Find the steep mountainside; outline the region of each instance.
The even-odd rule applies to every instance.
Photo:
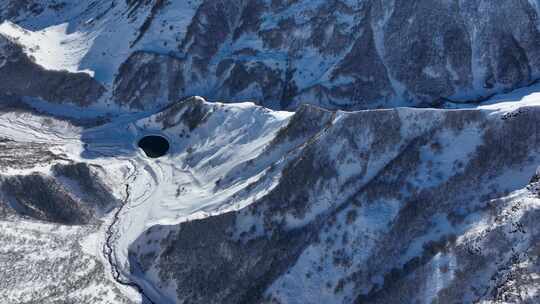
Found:
[[[39,299],[41,303],[53,303],[68,294],[77,303],[118,303],[115,296],[145,303],[379,303],[535,303],[539,301],[540,197],[537,171],[540,155],[540,116],[537,93],[518,101],[499,103],[469,110],[395,109],[352,112],[332,112],[311,106],[301,106],[296,113],[276,112],[249,104],[208,103],[200,98],[192,98],[155,113],[122,115],[87,127],[73,125],[75,118],[64,121],[34,113],[10,111],[0,115],[3,153],[0,169],[3,259],[0,268],[10,275],[0,294],[16,303]],[[167,156],[150,159],[135,145],[141,136],[157,133],[171,143]],[[76,282],[60,280],[49,265],[63,265],[58,275],[71,268]],[[25,252],[40,248],[43,259]],[[10,264],[21,254],[17,269]],[[35,275],[30,278],[21,274],[21,269]],[[498,102],[516,97],[500,96]],[[110,212],[111,206],[123,206]],[[39,287],[39,296],[31,291]]]
[[[172,304],[176,303],[265,304],[540,303],[540,83],[540,0],[76,0],[0,0],[0,303]],[[164,155],[146,153],[156,138]]]
[[[279,150],[282,158],[244,190],[233,194],[231,203],[241,198],[251,189],[268,188],[268,179],[278,181],[264,196],[252,195],[253,202],[242,210],[176,225],[157,225],[148,229],[130,246],[131,264],[165,295],[170,302],[219,303],[420,303],[463,301],[496,301],[512,299],[528,303],[537,302],[539,233],[538,224],[540,203],[534,177],[538,165],[540,120],[537,108],[522,108],[507,115],[475,110],[443,111],[405,109],[333,114],[303,106],[268,144],[263,153],[237,166],[242,170],[229,172],[215,182],[214,192],[219,193],[237,182],[234,172],[251,173]],[[188,159],[198,159],[200,144],[191,140],[193,149]],[[212,116],[191,132],[196,134],[213,121]],[[196,172],[212,171],[212,163],[197,168]],[[290,143],[303,135],[305,139],[292,147]],[[177,134],[172,129],[164,128],[165,134]]]
[[[61,103],[72,102],[82,106],[88,106],[95,102],[103,93],[104,89],[102,85],[85,73],[72,73],[65,71],[46,70],[41,66],[32,61],[29,57],[25,55],[20,45],[0,35],[0,92],[12,95],[34,97],[57,103]]]
[[[253,100],[273,109],[295,109],[301,104],[308,103],[331,109],[361,109],[397,106],[445,106],[482,100],[496,93],[528,85],[540,77],[540,25],[538,15],[540,4],[537,0],[506,0],[495,2],[488,0],[364,0],[360,1],[340,0],[226,0],[169,1],[165,0],[96,0],[92,1],[56,0],[2,0],[0,4],[0,19],[19,25],[5,23],[0,29],[0,33],[18,39],[37,63],[47,68],[89,72],[108,90],[101,102],[110,106],[121,105],[134,109],[151,109],[187,96],[200,95],[212,100]],[[53,53],[61,57],[50,58]]]

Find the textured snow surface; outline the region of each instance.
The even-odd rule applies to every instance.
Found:
[[[168,1],[156,0],[0,0],[0,76],[8,85],[0,89],[0,303],[143,303],[145,298],[157,303],[386,303],[540,303],[540,84],[534,82],[540,74],[538,1],[437,1],[438,9],[433,11],[433,1],[215,0]],[[162,135],[171,145],[166,156],[150,159],[136,145],[146,135]],[[253,99],[273,109],[297,109],[293,112],[268,110],[251,102],[221,103]],[[447,110],[396,108],[404,105],[441,107]],[[305,103],[332,109],[387,109],[359,111],[328,111]],[[213,103],[200,97],[182,98],[204,93]]]
[[[93,39],[78,32],[67,34],[68,24],[62,24],[53,26],[39,31],[33,32],[24,29],[8,21],[0,24],[0,34],[10,38],[23,46],[26,53],[29,57],[34,58],[36,63],[49,70],[54,70],[74,72],[86,72],[94,77],[94,72],[90,70],[79,70],[80,63],[86,54]]]
[[[355,109],[388,108],[399,106],[430,106],[443,107],[453,102],[462,103],[482,101],[494,94],[529,85],[540,78],[538,1],[507,1],[497,4],[487,0],[401,2],[392,0],[292,1],[270,0],[248,1],[197,0],[187,1],[141,0],[99,0],[89,1],[67,0],[1,0],[0,5],[0,34],[16,39],[37,63],[48,69],[87,72],[108,89],[107,93],[94,103],[114,108],[119,104],[126,108],[153,109],[189,96],[204,95],[208,100],[231,101],[252,100],[274,109],[295,109],[302,104],[312,104],[331,109]]]
[[[143,38],[135,47],[131,47],[137,36],[138,30],[149,13],[147,5],[143,10],[134,9],[125,1],[108,1],[100,0],[89,3],[76,0],[63,1],[64,5],[57,12],[49,7],[36,16],[27,17],[21,16],[21,20],[5,21],[0,25],[0,34],[13,38],[20,44],[24,46],[27,54],[35,58],[37,63],[50,70],[66,70],[71,72],[82,71],[87,72],[106,85],[111,85],[120,65],[131,53],[141,49],[146,51],[153,52],[167,53],[170,49],[163,46],[168,43],[172,44],[184,38],[188,26],[200,1],[176,1],[173,9],[169,9],[155,21],[162,27],[153,26]],[[174,35],[172,31],[164,24],[172,24],[174,29]],[[162,33],[167,28],[167,34]]]
[[[458,117],[485,117],[486,121],[475,118],[458,129],[449,128],[440,131],[418,150],[418,163],[409,170],[417,171],[407,187],[392,190],[407,198],[409,189],[437,188],[465,170],[464,166],[481,147],[485,132],[481,124],[502,125],[509,119],[518,119],[527,113],[538,113],[538,95],[532,89],[498,97],[475,110],[432,110],[407,109],[332,113],[306,106],[297,113],[272,111],[249,103],[229,104],[209,103],[198,97],[174,104],[160,111],[117,115],[97,125],[75,126],[73,122],[99,117],[100,112],[87,112],[85,117],[75,117],[77,111],[61,111],[62,120],[35,112],[11,111],[0,114],[0,144],[11,149],[0,158],[0,181],[35,174],[54,177],[76,201],[84,199],[86,194],[79,182],[57,176],[55,166],[86,163],[118,200],[124,199],[127,184],[129,197],[114,227],[113,256],[124,279],[135,282],[157,303],[181,303],[185,299],[175,278],[182,275],[172,265],[164,278],[162,254],[167,247],[175,254],[181,251],[171,241],[181,223],[214,218],[232,211],[236,217],[235,225],[229,227],[232,239],[242,242],[267,238],[273,229],[306,229],[330,213],[334,214],[321,230],[309,230],[322,241],[309,243],[291,263],[288,269],[268,282],[264,292],[265,297],[283,303],[351,303],[360,295],[389,282],[383,266],[367,281],[342,281],[347,278],[365,278],[357,270],[366,268],[409,202],[392,195],[371,198],[355,192],[372,184],[407,152],[406,146],[422,138],[451,114]],[[2,271],[8,273],[1,294],[16,303],[39,300],[43,303],[51,303],[63,297],[52,292],[51,281],[59,286],[58,292],[82,303],[116,303],[122,299],[138,302],[140,297],[135,290],[115,284],[107,261],[102,254],[106,227],[112,222],[111,211],[98,212],[90,224],[71,226],[35,220],[10,197],[9,191],[0,191],[1,210]],[[490,187],[499,187],[507,193],[492,199],[497,205],[495,218],[479,208],[468,212],[466,203],[461,208],[465,219],[456,224],[442,211],[425,218],[426,230],[414,237],[404,251],[389,258],[398,268],[425,254],[426,246],[451,235],[456,235],[455,245],[467,247],[496,230],[511,231],[522,225],[528,229],[538,229],[524,215],[539,211],[540,201],[526,185],[538,166],[536,151],[528,151],[528,160],[493,176]],[[456,248],[436,252],[413,276],[421,276],[422,293],[409,295],[423,303],[441,300],[445,289],[453,287],[464,264]],[[522,274],[529,277],[518,291],[522,300],[532,303],[538,298],[538,261],[527,259],[527,247],[536,245],[531,233],[510,240],[520,256],[502,276]],[[169,154],[157,159],[150,159],[136,146],[139,138],[152,134],[166,137],[172,146]],[[277,191],[286,199],[300,197],[294,204],[279,206],[271,199]],[[399,121],[398,138],[381,128],[395,128],[377,123]],[[503,282],[500,278],[486,285],[484,279],[478,278],[479,289],[491,290]],[[21,272],[26,266],[40,276],[27,279]],[[40,111],[54,112],[58,108],[35,102]],[[313,161],[323,166],[315,174],[304,165],[317,166]],[[291,171],[299,184],[289,189]],[[11,262],[19,254],[25,256],[12,267]],[[75,287],[67,277],[84,281]],[[468,294],[462,301],[470,303],[475,296]],[[43,261],[59,268],[52,271]],[[503,265],[510,256],[500,257]],[[481,186],[480,195],[489,189]],[[485,275],[492,273],[486,265]]]
[[[168,225],[241,208],[270,190],[276,182],[271,180],[264,186],[233,200],[230,196],[241,191],[264,174],[266,167],[255,168],[254,176],[236,176],[237,182],[224,189],[216,190],[216,182],[243,162],[260,154],[293,113],[275,112],[247,103],[230,105],[210,104],[196,98],[187,103],[186,108],[208,109],[208,118],[204,122],[204,127],[191,132],[179,118],[185,113],[173,111],[179,105],[173,106],[169,119],[176,120],[180,123],[163,130],[163,118],[167,111],[155,114],[131,115],[118,117],[111,123],[88,129],[74,127],[70,123],[25,113],[5,113],[0,116],[0,138],[20,143],[34,143],[49,146],[44,149],[62,157],[51,162],[30,164],[25,168],[21,162],[14,161],[12,165],[0,165],[0,177],[32,174],[38,172],[47,175],[51,174],[51,166],[59,162],[85,161],[106,171],[105,179],[118,198],[123,197],[123,186],[129,183],[131,199],[120,215],[121,219],[116,227],[115,254],[119,264],[128,265],[127,247],[147,229],[157,224]],[[137,146],[138,139],[148,134],[158,134],[170,140],[171,149],[167,155],[156,160],[148,158]],[[103,244],[104,228],[99,229],[87,239],[80,242],[97,257],[102,258],[99,251]],[[130,277],[129,268],[124,268],[125,275]],[[14,220],[6,223],[16,228]],[[101,267],[108,267],[103,259]],[[35,153],[44,153],[44,151],[29,151]],[[105,217],[105,223],[111,221]],[[53,300],[44,296],[49,301]]]

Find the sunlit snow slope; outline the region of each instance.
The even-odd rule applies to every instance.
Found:
[[[353,303],[403,303],[404,298],[427,304],[433,301],[536,303],[539,295],[539,215],[540,205],[538,175],[540,136],[538,98],[532,89],[497,98],[480,108],[461,110],[401,109],[352,112],[330,112],[306,105],[294,113],[272,111],[249,103],[235,104],[208,103],[197,97],[173,104],[161,111],[121,115],[97,120],[72,116],[76,111],[62,111],[64,119],[6,104],[0,116],[0,202],[2,254],[0,266],[9,279],[1,280],[0,294],[14,304],[33,300],[48,303],[68,299],[82,303],[140,302],[144,298],[157,303]],[[172,149],[163,158],[149,159],[137,146],[137,140],[148,134],[166,137]],[[128,285],[123,285],[112,275],[117,272]],[[57,109],[40,107],[40,111]]]
[[[540,84],[540,5],[538,0],[493,1],[375,0],[252,0],[0,0],[0,303],[261,303],[283,304],[332,303],[540,303]],[[138,146],[138,141],[149,134],[164,137],[171,147],[165,156],[150,159]]]
[[[228,102],[253,101],[270,108],[294,110],[303,104],[312,104],[328,109],[355,110],[402,106],[443,107],[448,103],[468,104],[481,102],[496,94],[527,86],[540,79],[540,12],[538,0],[523,0],[495,2],[491,0],[438,1],[432,0],[344,0],[336,1],[314,0],[177,0],[173,1],[159,0],[0,0],[0,35],[15,39],[39,65],[51,70],[83,71],[106,89],[92,104],[112,109],[153,110],[169,103],[195,95],[204,96],[207,100]],[[51,102],[59,102],[53,98],[43,98]]]

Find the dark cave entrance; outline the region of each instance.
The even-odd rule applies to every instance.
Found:
[[[150,136],[146,136],[139,140],[138,145],[145,153],[148,157],[153,158],[158,158],[164,156],[168,152],[170,147],[169,142],[165,138],[161,136],[152,135]]]

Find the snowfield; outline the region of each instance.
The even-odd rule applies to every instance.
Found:
[[[120,303],[163,304],[184,303],[265,304],[540,303],[540,36],[539,1],[502,1],[482,0],[438,1],[436,11],[430,1],[216,0],[167,1],[163,0],[0,0],[0,303]],[[140,139],[151,134],[166,138],[171,148],[163,157],[150,158],[137,146]]]
[[[49,70],[87,73],[107,89],[94,103],[110,109],[120,105],[125,109],[151,110],[186,97],[200,95],[211,101],[254,101],[273,109],[296,109],[303,104],[311,104],[330,109],[366,109],[405,106],[439,107],[445,103],[467,104],[480,102],[495,94],[530,85],[540,78],[540,54],[536,43],[540,38],[537,1],[495,3],[489,0],[466,0],[458,10],[455,2],[436,3],[438,10],[433,10],[430,2],[400,5],[391,0],[343,1],[301,0],[292,3],[273,0],[224,2],[212,0],[170,1],[156,0],[99,0],[89,1],[69,0],[1,0],[0,5],[0,35],[16,40],[36,63]],[[59,102],[50,97],[49,102]]]
[[[36,63],[49,70],[54,70],[74,72],[85,72],[94,77],[94,71],[90,70],[79,70],[79,65],[83,58],[87,53],[93,38],[85,36],[80,33],[67,34],[68,24],[63,24],[52,26],[46,29],[34,32],[26,30],[13,23],[6,21],[0,25],[0,33],[23,45],[27,55],[32,58],[34,58]]]
[[[495,130],[512,120],[538,117],[538,94],[526,90],[493,99],[499,101],[517,98],[512,102],[488,102],[475,110],[433,110],[407,109],[333,113],[307,106],[295,113],[273,111],[249,103],[231,104],[209,103],[198,97],[173,104],[158,112],[119,115],[95,126],[76,125],[77,118],[64,111],[62,120],[41,112],[10,111],[0,114],[0,143],[12,150],[2,156],[0,170],[2,213],[2,271],[9,273],[9,280],[3,280],[2,295],[17,304],[36,299],[35,290],[40,290],[41,303],[50,303],[67,293],[77,301],[93,303],[141,302],[141,292],[155,303],[176,303],[192,297],[183,293],[182,272],[174,268],[181,258],[165,263],[165,252],[181,253],[173,238],[182,236],[183,222],[201,226],[200,237],[206,238],[205,220],[235,215],[235,220],[223,230],[231,233],[229,242],[258,242],[291,231],[300,231],[326,241],[315,242],[302,239],[298,256],[289,262],[288,270],[274,277],[264,291],[264,298],[283,303],[348,303],[369,294],[374,303],[380,300],[373,291],[389,283],[388,268],[380,266],[367,282],[356,272],[379,261],[373,259],[411,202],[406,198],[420,189],[447,187],[460,175],[471,174],[467,168],[486,143],[486,125]],[[482,269],[473,283],[483,290],[492,290],[515,270],[527,276],[521,287],[512,285],[526,303],[538,298],[538,262],[528,251],[537,246],[538,226],[530,217],[539,212],[540,202],[533,184],[527,186],[538,165],[538,152],[532,148],[523,159],[511,165],[493,163],[492,184],[468,198],[470,205],[449,207],[452,211],[433,206],[425,223],[419,226],[402,252],[387,258],[398,267],[404,267],[420,256],[425,256],[426,245],[456,235],[455,244],[431,256],[422,267],[423,293],[412,295],[424,304],[439,298],[455,284],[462,267],[470,267],[457,250],[498,250],[478,240],[500,229],[506,233],[523,228],[522,238],[509,237],[514,244],[511,251],[500,256],[500,263],[514,263],[502,270],[489,267]],[[36,221],[20,199],[6,187],[11,179],[37,175],[52,178],[77,202],[92,201],[79,175],[59,173],[59,166],[83,163],[117,200],[116,206],[98,207],[88,224],[69,226],[47,220]],[[379,197],[376,192],[378,180],[406,163],[415,174],[408,178],[409,187],[393,189]],[[165,137],[172,147],[165,157],[149,159],[136,145],[142,136],[154,134]],[[45,265],[39,264],[45,260],[58,264],[57,276],[72,267],[78,269],[69,275],[85,281],[73,294],[69,281],[58,280]],[[26,279],[9,262],[24,250],[39,251],[40,255],[27,253],[16,263],[42,275]],[[426,134],[435,134],[418,148],[418,159],[399,164],[411,145],[424,141]],[[492,301],[488,292],[482,296],[467,293],[461,296]],[[481,277],[501,273],[494,282],[486,285]],[[389,133],[390,121],[399,122],[396,136]],[[494,203],[494,210],[474,209],[486,203]],[[450,220],[457,212],[464,212],[462,221]],[[46,282],[59,284],[60,295]],[[212,251],[216,241],[200,248]],[[403,286],[409,283],[407,277],[401,277]],[[276,193],[285,195],[278,204]],[[342,235],[343,241],[335,242],[336,235]],[[118,279],[133,285],[117,284]],[[40,107],[40,111],[56,109]],[[473,178],[481,183],[481,175]],[[297,237],[287,236],[293,243]]]
[[[143,50],[149,52],[161,53],[165,54],[169,52],[167,45],[171,46],[185,37],[189,21],[193,16],[200,1],[180,1],[174,4],[175,8],[168,11],[155,20],[160,26],[150,28],[146,35],[137,41],[138,32],[149,12],[145,10],[140,10],[124,1],[96,1],[92,4],[85,4],[78,1],[70,0],[65,2],[59,12],[49,6],[38,16],[33,16],[21,22],[15,23],[7,20],[0,24],[0,34],[12,39],[24,47],[25,53],[41,66],[49,70],[87,73],[99,81],[108,88],[111,94],[114,79],[121,65],[131,53]],[[169,24],[174,27],[174,32],[169,28]]]
[[[160,224],[174,224],[242,208],[271,189],[277,181],[272,181],[248,197],[233,200],[231,196],[241,191],[264,174],[266,167],[256,168],[260,173],[248,178],[242,179],[228,188],[219,191],[215,190],[216,181],[241,163],[260,154],[282,126],[286,124],[292,113],[271,111],[248,103],[231,105],[209,104],[199,98],[193,98],[185,108],[204,106],[212,118],[207,121],[205,128],[192,132],[182,124],[163,130],[163,116],[170,115],[167,119],[180,120],[183,112],[171,112],[179,106],[172,105],[171,110],[145,116],[140,114],[123,116],[105,125],[87,129],[73,126],[67,122],[28,113],[3,113],[0,119],[0,138],[19,143],[32,143],[49,146],[47,150],[63,158],[47,163],[30,164],[27,169],[17,162],[14,166],[0,166],[1,178],[18,175],[29,175],[37,172],[50,176],[52,166],[56,163],[84,162],[103,169],[104,179],[114,194],[120,199],[125,197],[124,186],[129,185],[129,199],[119,215],[120,220],[114,227],[114,257],[118,265],[126,265],[121,274],[131,280],[138,280],[129,273],[128,247],[137,237],[150,227]],[[148,158],[137,146],[138,139],[149,134],[158,134],[167,138],[172,147],[167,156],[156,160]],[[89,253],[107,265],[102,254],[106,225],[112,221],[111,215],[104,217],[99,229],[81,241],[83,248],[89,248]],[[194,150],[205,159],[193,160],[190,152]],[[152,295],[152,286],[143,284]],[[201,162],[191,167],[188,163]]]

